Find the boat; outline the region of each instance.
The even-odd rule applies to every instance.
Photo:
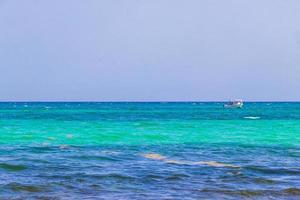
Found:
[[[224,106],[223,104],[224,108],[242,108],[243,104],[243,101],[240,99],[236,99],[238,100],[229,101],[229,102],[224,104]]]

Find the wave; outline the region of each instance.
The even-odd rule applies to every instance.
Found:
[[[212,193],[216,193],[228,195],[232,195],[234,196],[238,195],[242,197],[248,197],[269,196],[267,197],[274,196],[283,196],[281,195],[288,196],[292,196],[296,195],[296,196],[300,195],[300,189],[298,188],[285,188],[287,189],[277,190],[254,190],[248,189],[236,190],[218,189],[200,189],[201,192]]]
[[[92,174],[86,175],[84,176],[89,176],[90,178],[103,179],[108,179],[123,180],[132,180],[136,179],[135,177],[119,173],[108,173],[106,174]]]
[[[296,168],[270,168],[259,166],[244,166],[244,169],[250,170],[266,174],[277,174],[284,175],[298,175],[300,174],[300,170]]]
[[[27,167],[22,165],[16,165],[4,163],[0,163],[0,169],[3,169],[9,171],[21,171],[27,169]]]
[[[247,116],[243,118],[246,119],[252,119],[253,120],[260,119],[260,117],[254,116]]]
[[[27,185],[16,183],[10,183],[6,185],[5,186],[5,187],[16,192],[23,192],[21,191],[28,192],[41,192],[43,190],[40,186],[32,185]]]

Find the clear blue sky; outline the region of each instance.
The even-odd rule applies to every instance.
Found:
[[[7,101],[71,101],[152,101],[225,100],[235,98],[242,98],[246,100],[300,100],[300,0],[294,0],[125,0],[0,0],[0,101]]]

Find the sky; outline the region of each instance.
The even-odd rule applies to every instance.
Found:
[[[241,98],[247,101],[300,101],[300,0],[294,0],[112,0],[25,0],[0,0],[0,101],[217,101]]]

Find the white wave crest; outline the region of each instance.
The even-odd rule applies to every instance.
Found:
[[[255,120],[256,119],[260,119],[260,117],[252,116],[247,116],[243,118],[246,119],[250,119]]]

